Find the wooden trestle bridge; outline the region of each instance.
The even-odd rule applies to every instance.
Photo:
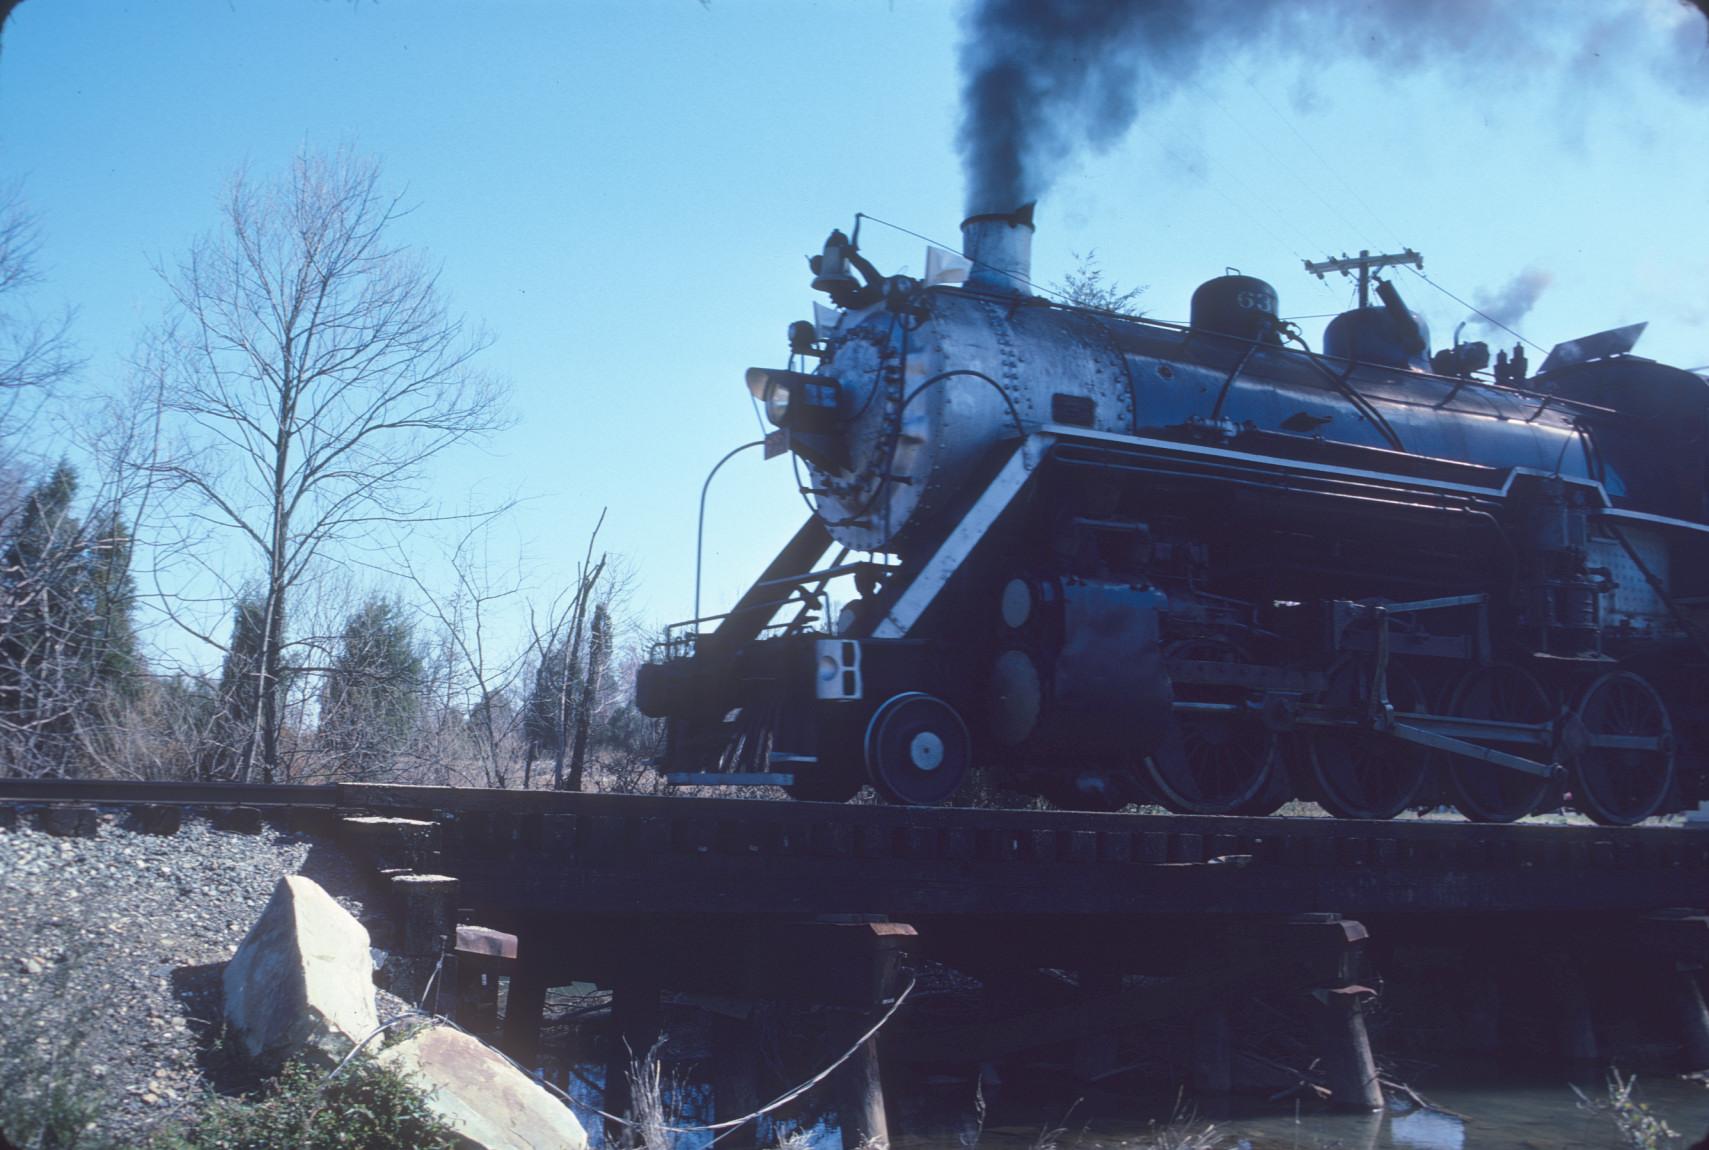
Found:
[[[1209,1093],[1230,1085],[1229,1005],[1241,993],[1294,995],[1304,1008],[1335,1102],[1367,1108],[1382,1103],[1360,1005],[1370,996],[1361,955],[1418,942],[1464,947],[1468,967],[1515,970],[1558,986],[1560,1054],[1594,1057],[1598,1044],[1584,972],[1617,969],[1654,986],[1687,1069],[1709,1069],[1709,1021],[1700,980],[1709,956],[1709,826],[1488,825],[1412,817],[1388,822],[883,806],[375,785],[263,786],[0,780],[0,816],[129,807],[137,820],[176,823],[175,807],[336,832],[395,894],[400,930],[392,945],[421,972],[456,961],[461,1011],[480,1010],[481,985],[510,978],[502,1042],[523,1062],[535,1058],[546,988],[585,980],[613,990],[612,1034],[641,1051],[658,1031],[661,990],[696,996],[723,1011],[715,1030],[729,1045],[717,1108],[747,1106],[755,1095],[743,1001],[839,1003],[863,1019],[895,999],[910,964],[928,958],[1009,993],[989,1016],[951,1028],[888,1029],[837,1074],[844,1134],[884,1133],[878,1058],[927,1064],[988,1062],[1057,1043],[1094,1062],[1118,1032],[1171,1016],[1192,1019],[1191,1085]],[[1076,972],[1072,996],[1031,998],[1020,990],[1042,969]],[[612,1074],[607,1110],[622,1110],[622,1074]]]

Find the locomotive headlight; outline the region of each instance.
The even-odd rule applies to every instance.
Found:
[[[789,450],[811,463],[826,470],[839,470],[848,467],[848,446],[839,424],[840,384],[833,378],[785,370],[754,367],[747,370],[746,381],[750,392],[764,404],[766,416],[772,424],[785,431]]]
[[[750,392],[764,404],[766,416],[775,426],[797,432],[827,434],[836,432],[841,389],[837,381],[828,377],[785,370],[754,367],[747,370],[746,381]]]
[[[787,377],[795,373],[757,367],[750,367],[746,373],[746,384],[751,394],[763,404],[767,418],[778,428],[787,427],[792,390]]]
[[[770,380],[765,390],[763,401],[767,418],[777,427],[785,427],[789,416],[792,390],[788,380]]]

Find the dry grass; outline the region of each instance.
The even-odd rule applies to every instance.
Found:
[[[1580,1108],[1591,1112],[1608,1114],[1618,1130],[1622,1145],[1633,1150],[1661,1150],[1682,1137],[1644,1103],[1635,1100],[1632,1095],[1637,1082],[1637,1076],[1623,1077],[1616,1067],[1608,1070],[1607,1093],[1605,1100],[1592,1099],[1576,1086],[1571,1086]]]

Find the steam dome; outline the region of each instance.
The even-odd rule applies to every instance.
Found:
[[[1403,330],[1404,326],[1386,307],[1369,306],[1342,313],[1330,321],[1323,335],[1323,352],[1326,356],[1357,361],[1361,363],[1422,371],[1430,371],[1429,331],[1425,320],[1418,313],[1409,311],[1423,347],[1416,351],[1409,347],[1409,334]]]

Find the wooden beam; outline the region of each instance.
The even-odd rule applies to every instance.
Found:
[[[1276,984],[1273,964],[1251,960],[1213,972],[1156,980],[1108,996],[961,1027],[899,1035],[889,1047],[893,1056],[912,1062],[990,1062],[1039,1047],[1133,1027],[1149,1022],[1196,1013],[1217,1005],[1237,991]]]

